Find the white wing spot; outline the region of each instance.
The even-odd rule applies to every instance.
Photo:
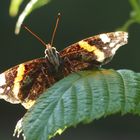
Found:
[[[7,90],[10,90],[10,87],[8,85]]]
[[[2,86],[6,84],[5,74],[3,73],[1,74],[0,75],[0,86]]]
[[[106,48],[108,47],[103,47],[104,50],[108,49]]]
[[[111,39],[105,34],[100,34],[99,36],[103,43],[106,43],[110,42]]]
[[[111,52],[112,52],[113,56],[115,54],[118,49],[118,48],[122,45],[118,44],[114,47],[116,48],[113,48]]]
[[[113,48],[116,44],[115,42],[111,42],[109,45],[109,47]]]
[[[0,88],[0,94],[3,93],[4,93],[4,89],[2,88]]]
[[[122,32],[120,31],[116,31],[115,34],[115,36],[119,37],[121,33],[122,35]]]

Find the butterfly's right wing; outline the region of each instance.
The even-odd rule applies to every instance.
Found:
[[[13,67],[6,71],[1,74],[0,75],[0,98],[4,99],[9,102],[14,104],[19,103],[30,103],[32,104],[40,94],[52,84],[54,83],[54,79],[53,76],[50,75],[49,70],[49,66],[46,64],[48,63],[46,59],[44,58],[38,58],[18,65]],[[29,107],[24,107],[27,108]]]

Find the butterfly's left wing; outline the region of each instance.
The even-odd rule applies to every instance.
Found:
[[[93,64],[91,65],[99,66],[103,64],[105,64],[111,60],[111,59],[115,54],[119,47],[126,44],[127,43],[128,33],[126,32],[120,31],[116,31],[118,32],[102,33],[104,34],[95,35],[95,36],[84,39],[72,45],[71,45],[60,52],[60,55],[63,59],[63,57],[67,57],[69,60],[73,60],[75,59],[79,60],[83,62],[87,62]]]

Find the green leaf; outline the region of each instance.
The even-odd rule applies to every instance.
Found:
[[[140,1],[138,0],[129,0],[129,2],[134,11],[140,12]]]
[[[17,15],[21,4],[22,4],[23,0],[11,0],[9,11],[10,16],[14,17],[15,16]]]
[[[96,119],[116,113],[120,112],[122,114],[131,113],[136,114],[140,114],[140,73],[136,73],[132,71],[128,70],[117,70],[119,71],[101,69],[101,70],[84,71],[80,72],[74,73],[63,79],[58,82],[47,91],[43,94],[39,98],[36,103],[26,114],[23,119],[23,125],[22,127],[26,140],[48,140],[54,136],[58,133],[62,133],[65,129],[71,126],[74,126],[81,122],[88,123]]]
[[[131,20],[132,18],[135,22],[136,23],[140,23],[140,1],[138,0],[129,0],[130,3],[132,8],[133,8],[133,9],[130,14]]]
[[[134,25],[132,24],[136,23],[140,24],[140,0],[129,0],[130,6],[131,4],[132,9],[130,13],[130,18],[125,22],[123,26],[119,27],[118,30],[122,30],[127,31],[131,25]]]
[[[20,15],[16,24],[15,32],[17,35],[20,31],[21,26],[26,17],[34,10],[41,7],[42,6],[43,6],[49,3],[50,0],[30,0],[27,4],[23,11]],[[19,8],[20,4],[19,7],[17,4],[17,8]]]

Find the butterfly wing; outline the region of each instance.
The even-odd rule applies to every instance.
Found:
[[[70,60],[76,59],[85,62],[92,63],[93,65],[95,64],[96,66],[104,64],[110,61],[111,59],[115,54],[119,47],[126,44],[127,43],[128,33],[126,32],[120,31],[116,31],[118,32],[113,32],[100,34],[92,37],[90,37],[80,41],[79,42],[69,46],[70,47],[65,48],[64,50],[60,52],[60,54],[62,57],[66,57]]]
[[[9,102],[14,104],[18,103],[22,103],[25,104],[25,108],[27,108],[34,103],[35,99],[46,89],[52,84],[55,82],[50,73],[49,72],[49,66],[46,64],[48,63],[46,59],[44,58],[38,58],[40,59],[35,59],[21,64],[14,67],[8,70],[1,74],[0,75],[0,98],[4,99]],[[28,106],[26,104],[28,101]]]

